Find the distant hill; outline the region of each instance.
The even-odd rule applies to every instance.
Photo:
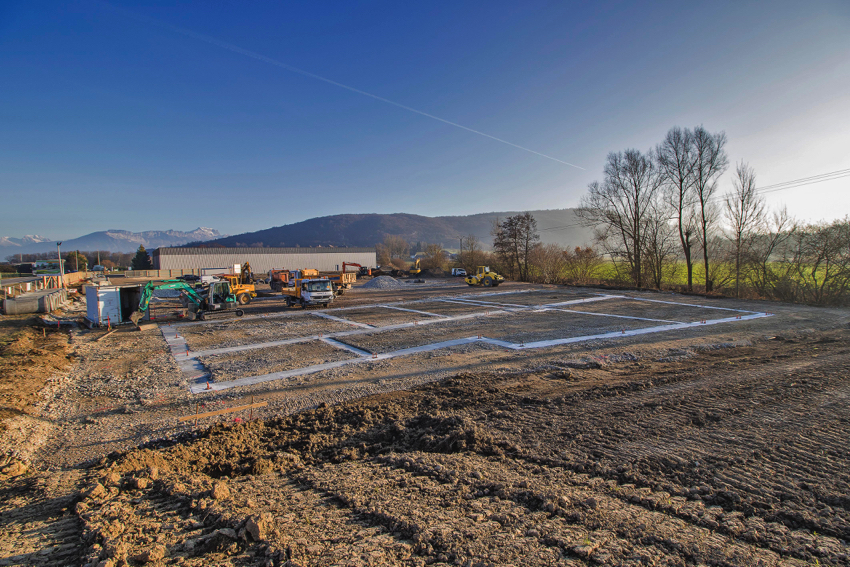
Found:
[[[200,227],[194,230],[185,232],[176,230],[133,232],[122,230],[111,230],[96,232],[76,238],[63,240],[61,247],[63,251],[75,250],[88,251],[105,250],[125,253],[134,252],[142,244],[147,250],[163,246],[178,246],[191,242],[204,241],[224,236],[218,230]],[[8,256],[21,253],[25,254],[29,253],[52,252],[56,250],[56,241],[48,240],[35,236],[29,236],[21,239],[5,237],[0,238],[0,259],[4,259]]]
[[[410,243],[422,242],[442,244],[446,248],[455,249],[459,248],[458,238],[471,234],[477,237],[486,249],[492,245],[491,229],[495,220],[518,214],[517,210],[461,216],[429,217],[404,213],[386,214],[345,214],[319,217],[295,223],[208,241],[206,245],[281,247],[348,246],[352,247],[373,246],[383,240],[386,235],[400,235]],[[573,209],[529,211],[537,221],[543,243],[555,243],[565,247],[589,244],[592,238],[591,230],[579,224]]]

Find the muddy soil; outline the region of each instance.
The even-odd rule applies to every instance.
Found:
[[[0,439],[0,565],[598,565],[848,565],[848,409],[850,346],[847,310],[699,298],[698,303],[773,312],[773,317],[650,335],[628,336],[519,352],[479,343],[331,369],[304,376],[194,395],[159,331],[65,330],[70,365],[51,371],[36,399]],[[523,295],[489,296],[485,291],[447,283],[443,288],[346,294],[335,303],[341,308],[404,300],[400,305],[414,309],[452,293],[474,294],[473,299],[517,298]],[[523,311],[471,320],[484,324],[499,317],[497,332],[565,335],[571,328],[550,323],[577,313]],[[249,403],[252,399],[268,406],[185,421],[177,419]],[[223,345],[243,321],[231,318],[207,338]],[[402,348],[405,330],[376,331],[371,336],[385,336],[387,350]],[[447,322],[416,327],[431,340],[446,340]],[[330,322],[294,309],[271,319]],[[257,314],[280,314],[273,301],[248,305]],[[577,290],[547,288],[538,296],[567,295]],[[468,312],[487,312],[488,308],[447,303]],[[583,315],[596,333],[604,318]],[[500,290],[530,287],[506,283]],[[292,334],[309,336],[299,324]]]
[[[584,376],[604,374],[595,387],[574,389],[570,372],[468,373],[410,391],[382,395],[261,422],[217,427],[170,446],[137,450],[107,460],[90,471],[89,489],[77,511],[92,544],[85,553],[90,563],[110,558],[137,561],[154,557],[166,564],[297,565],[850,565],[850,515],[845,497],[850,489],[850,462],[845,443],[850,433],[850,411],[844,400],[850,388],[850,341],[845,331],[761,342],[751,347],[703,352],[687,362],[634,363],[576,370]]]
[[[212,381],[223,381],[283,371],[301,367],[355,358],[351,353],[329,345],[319,340],[290,344],[283,348],[263,348],[227,354],[199,357],[199,359],[210,372]]]
[[[6,421],[10,418],[27,413],[28,409],[38,401],[38,394],[44,387],[51,375],[71,365],[71,356],[67,333],[53,328],[47,329],[30,321],[21,319],[20,324],[8,325],[0,340],[0,434],[7,428]]]

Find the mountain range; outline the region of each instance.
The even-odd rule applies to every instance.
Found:
[[[370,247],[380,242],[388,235],[399,235],[409,242],[437,243],[448,249],[459,249],[459,238],[472,235],[478,238],[484,249],[490,249],[492,242],[491,230],[494,222],[519,213],[515,211],[504,211],[462,216],[429,217],[405,213],[385,214],[346,214],[318,217],[295,223],[211,240],[204,244],[209,245],[255,247],[299,247],[329,246]],[[545,244],[552,243],[567,247],[588,244],[592,241],[592,230],[582,225],[578,220],[573,209],[527,211],[537,220],[541,241]]]
[[[231,236],[221,234],[217,229],[200,227],[191,231],[176,230],[133,232],[118,229],[95,232],[83,236],[62,241],[62,251],[76,250],[87,251],[105,250],[126,253],[134,252],[141,245],[150,250],[160,247],[199,245],[234,247],[315,247],[370,247],[382,241],[388,235],[399,235],[411,243],[437,243],[448,249],[459,249],[459,238],[474,235],[485,249],[491,248],[492,242],[491,232],[494,222],[519,213],[518,211],[503,211],[461,216],[447,216],[431,217],[404,213],[384,214],[342,214],[314,218],[299,222]],[[536,220],[543,244],[557,244],[565,248],[591,243],[592,230],[582,225],[578,220],[573,209],[529,210]],[[56,251],[56,241],[36,235],[28,235],[20,238],[0,237],[0,259],[19,254]]]
[[[179,246],[190,242],[205,241],[225,236],[215,229],[200,227],[191,231],[180,231],[176,230],[133,232],[122,230],[110,230],[95,232],[76,238],[62,240],[61,250],[73,250],[90,251],[103,250],[126,253],[135,252],[141,244],[148,250],[163,246]],[[56,251],[56,241],[37,236],[28,235],[22,238],[0,237],[0,260],[10,255]]]

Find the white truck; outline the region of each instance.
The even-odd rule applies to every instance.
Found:
[[[331,280],[324,278],[311,278],[307,279],[296,279],[291,282],[289,286],[280,288],[288,307],[299,304],[303,307],[314,305],[318,305],[327,307],[334,299],[334,292]]]

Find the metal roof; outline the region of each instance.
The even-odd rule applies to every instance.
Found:
[[[375,253],[375,247],[250,247],[246,247],[186,248],[162,247],[154,250],[153,254],[174,256],[183,255],[210,255],[233,254],[310,254],[333,253],[337,254],[354,253]]]

